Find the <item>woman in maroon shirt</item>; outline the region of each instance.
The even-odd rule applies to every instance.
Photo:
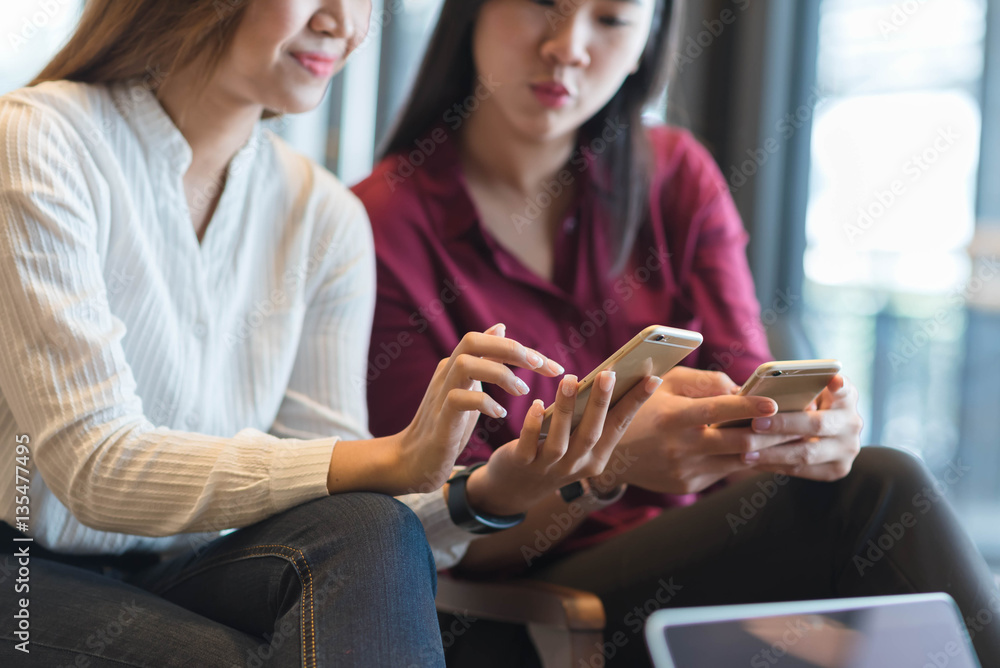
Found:
[[[458,567],[463,574],[513,572],[598,592],[604,601],[611,643],[594,649],[624,666],[646,661],[637,633],[651,607],[911,591],[947,590],[971,613],[982,597],[989,571],[942,503],[890,569],[884,562],[858,573],[849,561],[876,526],[871,508],[880,493],[892,516],[926,480],[926,472],[909,456],[879,447],[860,452],[856,389],[841,376],[832,381],[813,411],[773,416],[774,402],[735,396],[734,391],[758,364],[770,358],[745,257],[746,236],[723,177],[705,150],[683,130],[643,127],[641,110],[659,97],[671,57],[668,38],[673,7],[669,0],[575,0],[558,3],[528,0],[446,0],[413,92],[375,172],[354,189],[370,211],[378,259],[378,295],[367,379],[372,432],[391,433],[419,402],[419,388],[465,332],[504,322],[510,335],[561,363],[572,374],[585,374],[644,327],[655,322],[700,331],[706,343],[685,362],[695,368],[676,368],[631,421],[603,475],[590,478],[588,493],[568,506],[554,488],[541,502],[529,502],[518,493],[520,481],[502,471],[504,444],[516,438],[523,418],[577,379],[531,378],[531,395],[494,397],[508,409],[508,417],[482,420],[458,463],[487,462],[469,477],[465,490],[470,506],[496,516],[528,512],[521,526],[471,542]],[[491,625],[479,621],[450,651],[456,657]],[[740,417],[755,418],[752,428],[716,430],[705,425]],[[508,638],[489,655],[518,663],[503,651],[530,652]],[[748,473],[764,473],[698,499],[698,494]],[[944,546],[931,558],[924,548],[927,535]],[[963,572],[962,583],[946,579],[938,569]]]

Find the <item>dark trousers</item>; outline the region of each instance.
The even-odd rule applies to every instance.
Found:
[[[916,458],[894,449],[867,446],[858,457],[850,474],[839,482],[823,483],[766,474],[723,488],[689,507],[667,510],[655,520],[593,548],[556,559],[529,571],[525,576],[596,593],[604,603],[607,620],[604,643],[594,648],[595,655],[603,654],[608,666],[650,666],[642,631],[646,616],[660,608],[944,591],[957,601],[983,666],[1000,666],[1000,592],[983,558],[962,528],[942,494],[963,472],[958,468],[936,481]],[[461,635],[452,634],[446,654],[448,666],[538,666],[524,628],[480,620],[469,624]]]
[[[421,524],[409,508],[385,495],[359,493],[332,496],[313,501],[222,537],[178,557],[154,564],[140,564],[141,557],[105,559],[113,568],[100,567],[101,558],[43,557],[44,551],[32,543],[30,565],[30,655],[15,651],[13,577],[7,574],[0,599],[0,666],[82,667],[163,666],[248,667],[398,666],[408,668],[444,665],[433,601],[436,582],[435,566]],[[7,534],[0,545],[9,566],[12,542]]]

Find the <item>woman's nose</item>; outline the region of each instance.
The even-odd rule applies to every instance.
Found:
[[[569,16],[559,17],[554,23],[552,31],[546,38],[542,46],[542,55],[554,64],[565,66],[585,67],[590,64],[589,43],[593,32],[581,12],[575,12]]]
[[[347,10],[343,1],[327,3],[328,6],[316,12],[310,20],[309,26],[313,31],[326,34],[334,38],[343,39],[351,43],[357,33],[357,27],[351,12]]]

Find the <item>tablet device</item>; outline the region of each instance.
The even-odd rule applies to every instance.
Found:
[[[648,648],[656,668],[717,668],[731,666],[797,668],[885,668],[893,666],[967,668],[981,668],[956,604],[947,594],[935,593],[812,601],[668,609],[657,610],[648,618],[645,629]]]

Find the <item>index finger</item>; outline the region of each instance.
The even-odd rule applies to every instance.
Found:
[[[742,396],[736,395],[720,395],[720,396],[690,399],[690,403],[679,415],[679,421],[682,427],[691,427],[713,425],[734,420],[748,419],[773,415],[777,410],[777,405],[773,400],[765,397]]]
[[[662,377],[650,376],[638,383],[609,410],[605,419],[600,439],[593,449],[594,455],[606,462],[630,425],[632,420],[637,412],[662,384]]]
[[[470,332],[465,334],[450,356],[449,364],[453,364],[456,358],[463,354],[490,359],[494,361],[535,371],[545,376],[555,376],[560,374],[563,370],[561,366],[540,353],[523,345],[515,340],[496,334]],[[487,333],[496,329],[492,328]]]

